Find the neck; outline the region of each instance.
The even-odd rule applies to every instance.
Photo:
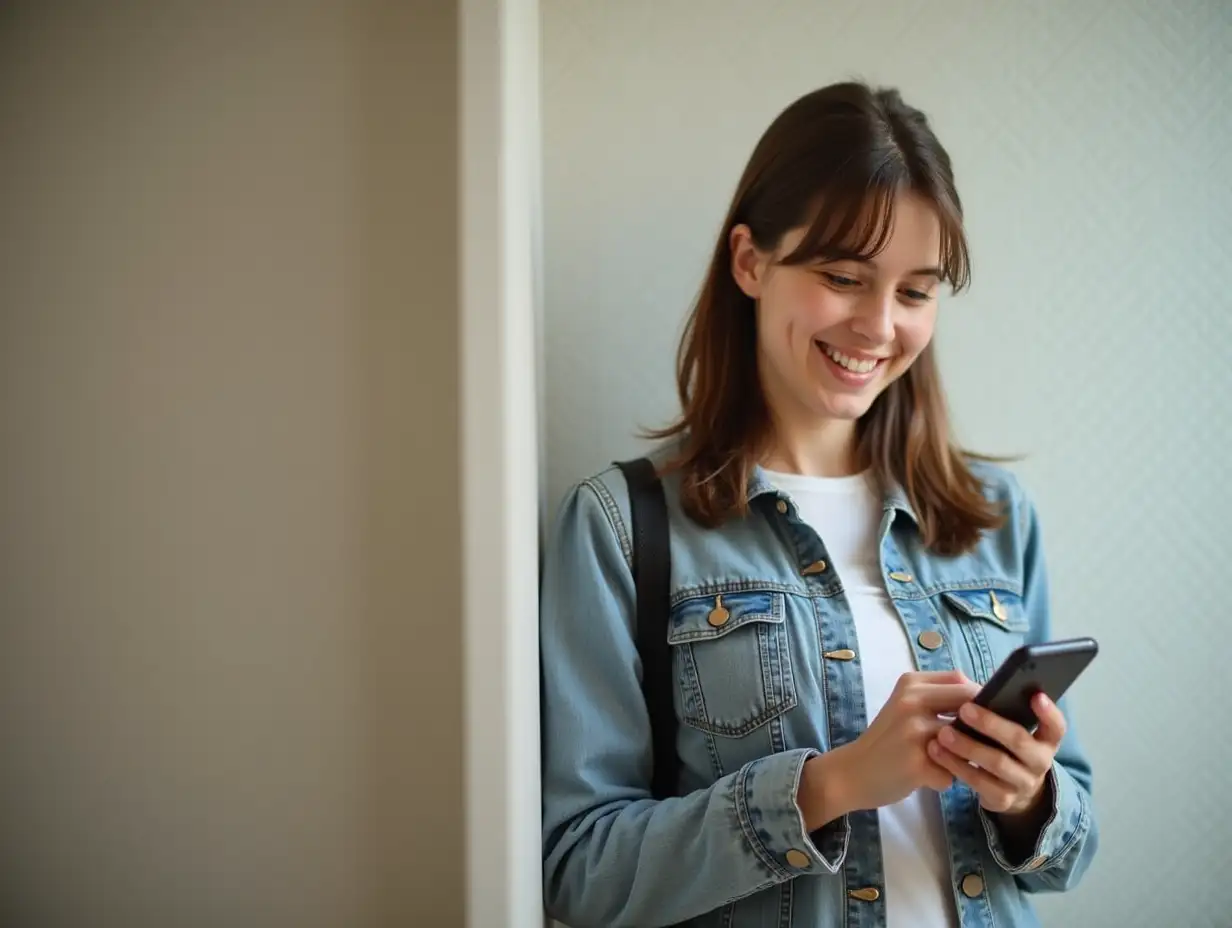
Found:
[[[841,477],[856,474],[859,470],[856,455],[856,424],[854,420],[825,419],[804,423],[790,423],[775,416],[772,442],[761,463],[770,470],[819,477]]]

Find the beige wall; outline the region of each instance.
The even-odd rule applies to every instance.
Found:
[[[0,925],[45,927],[458,925],[463,907],[460,567],[457,430],[456,9],[445,0],[397,3],[153,4],[5,4],[0,28]]]

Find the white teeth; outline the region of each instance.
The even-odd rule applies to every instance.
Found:
[[[824,344],[823,349],[827,355],[839,365],[852,372],[861,374],[871,372],[877,365],[877,360],[858,360],[850,357],[830,346]]]

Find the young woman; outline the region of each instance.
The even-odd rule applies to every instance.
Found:
[[[681,772],[676,796],[651,797],[651,733],[637,653],[627,485],[615,467],[577,485],[563,504],[548,550],[542,589],[544,890],[549,913],[574,928],[630,926],[1025,926],[1037,924],[1029,894],[1072,887],[1087,869],[1097,844],[1089,767],[1061,708],[1038,696],[1035,734],[970,704],[979,686],[1016,646],[1050,638],[1048,588],[1036,511],[1011,474],[954,446],[932,343],[940,286],[962,289],[968,279],[968,252],[950,160],[923,115],[894,92],[847,82],[810,93],[783,111],[760,140],[738,186],[680,350],[678,382],[683,411],[656,456],[668,500],[671,553],[670,621]],[[956,732],[939,716],[955,713],[1008,749],[1002,752]]]

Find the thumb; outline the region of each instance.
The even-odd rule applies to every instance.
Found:
[[[1048,744],[1054,749],[1059,746],[1067,731],[1066,719],[1057,705],[1043,693],[1037,693],[1032,701],[1032,706],[1039,723],[1035,736],[1036,740]]]

